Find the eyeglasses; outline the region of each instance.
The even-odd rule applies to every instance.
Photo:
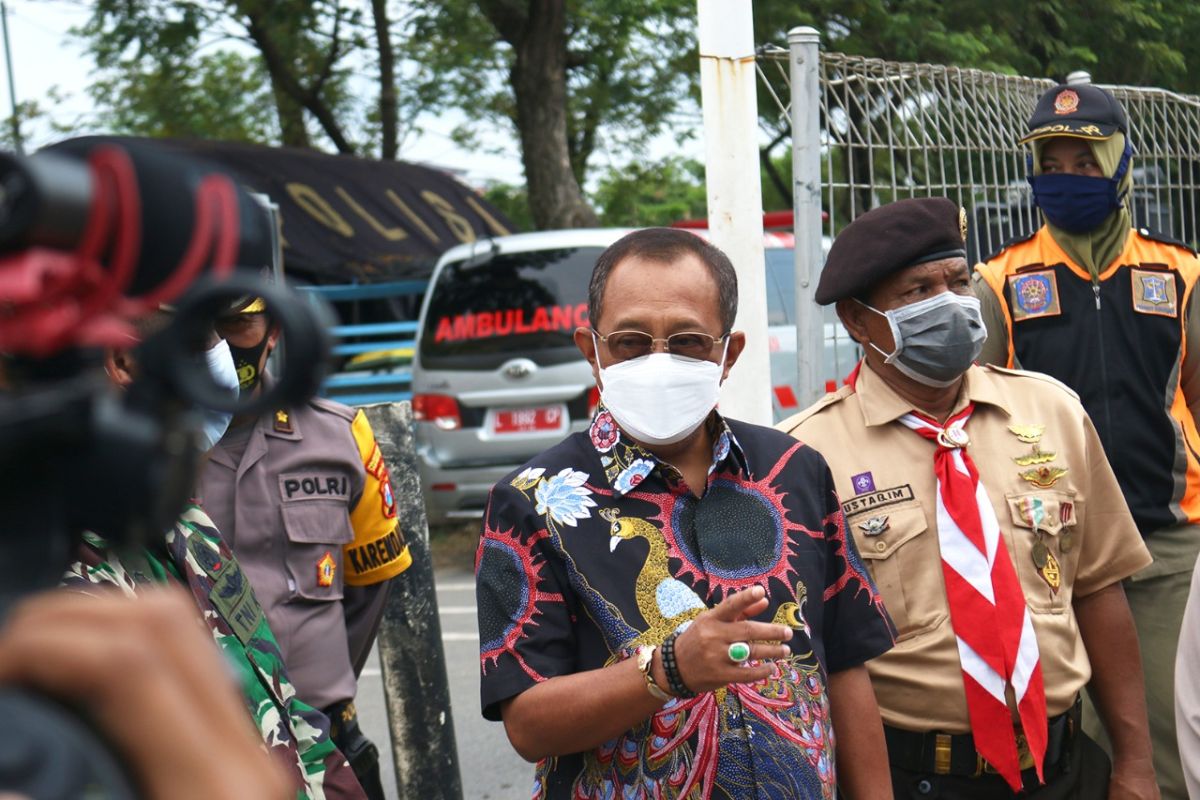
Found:
[[[615,331],[605,336],[593,330],[594,334],[607,345],[610,353],[615,359],[622,361],[634,359],[650,354],[653,350],[655,342],[665,342],[666,350],[672,355],[700,360],[707,359],[716,344],[725,341],[727,334],[718,338],[702,332],[677,332],[665,338],[656,338],[645,332],[632,330]]]

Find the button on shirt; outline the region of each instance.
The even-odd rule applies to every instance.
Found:
[[[1134,573],[1150,561],[1093,426],[1073,392],[1045,375],[988,367],[970,367],[952,414],[976,403],[966,428],[969,452],[998,519],[1001,534],[1019,577],[1037,637],[1049,716],[1065,712],[1092,674],[1071,603]],[[827,456],[849,527],[899,633],[895,649],[867,664],[885,723],[909,730],[959,733],[970,730],[958,650],[949,615],[938,536],[938,509],[934,457],[936,446],[897,421],[914,409],[864,363],[854,382],[778,426]],[[1034,560],[1034,546],[1040,541],[1059,567],[1057,592]]]
[[[551,677],[599,668],[631,656],[639,645],[656,645],[732,592],[756,585],[765,586],[770,606],[758,619],[792,626],[791,657],[776,661],[771,677],[756,684],[737,684],[687,700],[673,700],[642,724],[590,752],[543,760],[536,769],[535,798],[611,797],[638,790],[648,796],[734,798],[832,798],[836,787],[826,675],[858,665],[892,647],[892,629],[877,594],[848,537],[827,466],[815,451],[772,429],[710,417],[714,453],[703,496],[696,498],[678,471],[624,436],[609,413],[601,407],[587,433],[576,433],[494,486],[485,517],[477,567],[483,714],[498,720],[500,703]]]

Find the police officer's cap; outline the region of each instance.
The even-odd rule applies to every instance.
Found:
[[[907,267],[950,258],[965,258],[966,218],[962,208],[944,196],[901,200],[869,211],[857,218],[836,237],[828,255],[815,295],[817,304],[827,305],[841,299],[864,296],[884,278]]]
[[[1052,136],[1070,136],[1092,140],[1109,139],[1117,130],[1128,135],[1128,124],[1126,114],[1118,101],[1105,90],[1089,84],[1067,85],[1054,86],[1041,96],[1028,123],[1028,133],[1020,139],[1021,143]]]

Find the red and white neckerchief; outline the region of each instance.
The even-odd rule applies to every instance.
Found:
[[[999,528],[997,517],[973,461],[965,449],[970,440],[964,428],[975,407],[972,403],[942,425],[924,415],[912,411],[898,421],[938,445],[933,461],[937,482],[937,528],[951,622],[957,641],[971,727],[977,751],[1017,792],[1022,786],[1015,732],[1005,694],[1006,686],[1012,686],[1021,722],[1040,782],[1044,782],[1043,763],[1047,740],[1047,714],[1038,645],[1019,580]]]

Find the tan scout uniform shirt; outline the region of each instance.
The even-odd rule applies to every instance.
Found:
[[[412,559],[397,523],[390,478],[365,415],[339,404],[318,398],[302,406],[266,413],[255,422],[239,458],[233,441],[246,433],[233,428],[211,452],[198,484],[200,501],[240,561],[267,616],[300,698],[322,710],[337,702],[354,700],[357,676],[373,642],[384,605],[386,580],[408,568]]]
[[[968,370],[955,414],[973,400],[976,408],[965,428],[970,438],[968,449],[995,509],[1005,545],[1016,566],[1037,634],[1049,716],[1065,712],[1090,678],[1091,669],[1072,608],[1072,600],[1095,592],[1143,568],[1151,560],[1126,506],[1093,427],[1073,392],[1042,374],[973,366]],[[829,462],[848,525],[899,633],[894,649],[867,664],[885,723],[907,730],[958,733],[970,731],[962,674],[945,591],[937,529],[934,445],[896,420],[913,409],[864,363],[854,388],[845,386],[779,426],[821,453]],[[1040,535],[1061,566],[1061,587],[1054,594],[1033,563],[1032,548],[1037,538],[1022,500],[1040,498],[1045,513]]]

